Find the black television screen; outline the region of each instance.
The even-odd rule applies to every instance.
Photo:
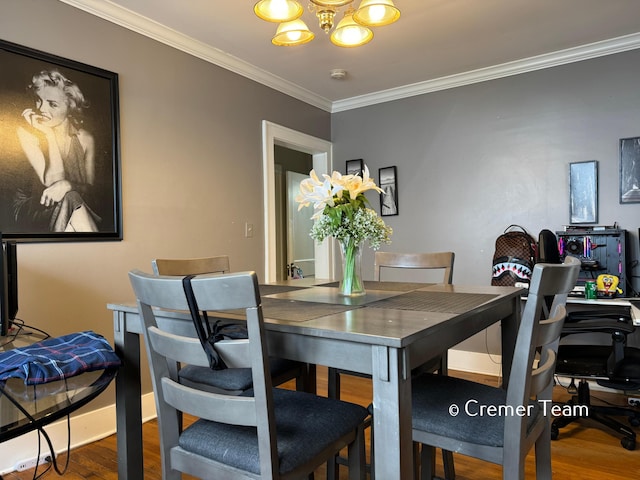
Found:
[[[18,296],[17,259],[17,251],[16,242],[2,241],[2,252],[0,256],[0,336],[7,335],[11,327],[12,322],[16,317],[18,309]]]

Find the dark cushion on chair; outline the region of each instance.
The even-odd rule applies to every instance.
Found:
[[[208,385],[221,389],[232,391],[243,391],[252,387],[252,377],[250,368],[233,368],[218,370],[214,370],[207,367],[189,365],[181,369],[179,375],[182,381],[186,380],[192,384],[197,383]],[[270,358],[270,368],[272,376],[276,377],[296,367],[299,363],[292,361],[279,358]]]
[[[301,392],[279,389],[274,389],[275,416],[277,425],[278,453],[280,465],[280,473],[284,474],[313,459],[330,444],[356,428],[369,414],[362,406]],[[200,419],[187,428],[180,437],[179,444],[183,449],[232,466],[258,474],[260,470],[260,465],[256,432],[256,428],[228,425]]]
[[[480,410],[488,406],[503,407],[506,403],[506,390],[454,377],[431,374],[418,376],[412,383],[412,396],[413,428],[415,429],[474,443],[492,446],[503,446],[504,423],[505,415],[511,415],[510,411],[492,414]],[[529,425],[533,423],[541,410],[537,403],[532,403],[530,408]]]

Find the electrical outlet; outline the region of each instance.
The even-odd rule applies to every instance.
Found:
[[[14,469],[17,471],[23,471],[35,468],[37,464],[40,465],[51,462],[51,454],[42,454],[38,463],[36,463],[36,458],[20,461],[14,465]]]
[[[640,407],[640,398],[634,397],[628,397],[628,404],[631,406],[636,407]]]

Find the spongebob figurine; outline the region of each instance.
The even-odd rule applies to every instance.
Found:
[[[612,297],[619,293],[621,294],[622,290],[618,287],[619,279],[617,276],[608,274],[599,274],[596,281],[597,288],[597,292],[598,296],[611,298]]]

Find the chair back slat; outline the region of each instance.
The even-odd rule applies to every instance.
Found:
[[[565,305],[558,305],[552,318],[539,321],[539,329],[537,343],[538,347],[555,344],[553,342],[558,342],[563,330],[564,321],[557,321],[560,317],[564,320],[567,314]],[[557,350],[557,345],[552,346],[553,350]]]
[[[381,281],[381,268],[398,268],[421,269],[443,269],[443,278],[442,283],[447,284],[451,284],[453,275],[453,267],[455,256],[454,252],[420,253],[406,253],[384,252],[376,251],[374,259],[374,280]]]
[[[255,272],[245,273],[218,275],[214,274],[200,275],[191,280],[191,284],[200,310],[211,311],[229,310],[255,308],[261,304],[257,277]],[[215,288],[211,288],[212,280],[215,280]]]
[[[537,398],[541,392],[542,392],[552,384],[554,375],[556,359],[556,354],[553,349],[546,349],[544,356],[545,360],[540,359],[540,362],[537,367],[533,370],[530,391],[532,397]],[[561,319],[559,323],[563,323]]]
[[[162,385],[164,400],[179,411],[201,418],[216,422],[248,426],[257,426],[256,407],[256,400],[252,397],[238,397],[225,394],[218,394],[192,388],[181,384],[168,378],[162,378]]]
[[[200,340],[195,337],[187,337],[164,331],[152,325],[148,330],[149,337],[154,350],[161,355],[172,360],[192,365],[209,367],[209,362],[207,356],[201,346]]]
[[[156,275],[164,275],[177,276],[196,275],[210,273],[230,273],[230,266],[229,257],[225,255],[207,257],[179,259],[156,259],[152,260],[152,264],[153,270]]]

